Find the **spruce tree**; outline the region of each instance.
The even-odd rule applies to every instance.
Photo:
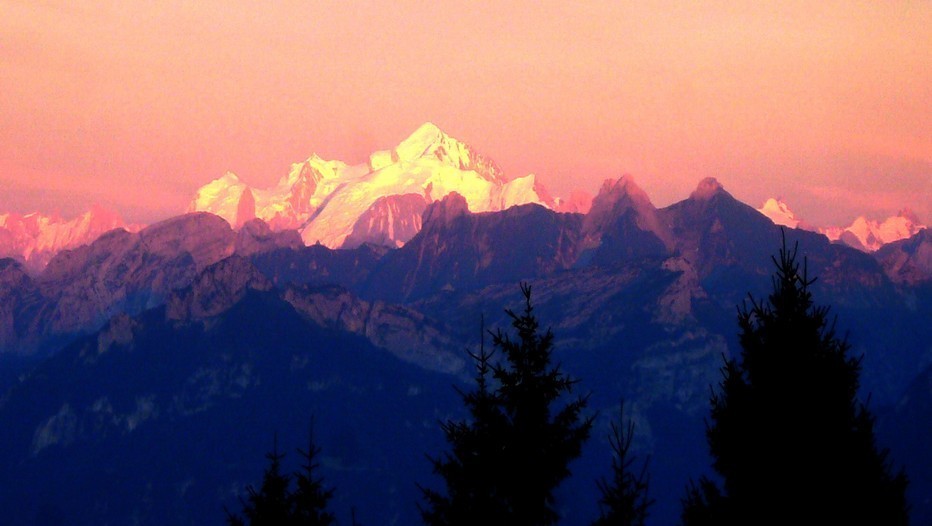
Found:
[[[828,308],[814,305],[810,289],[814,282],[796,260],[797,248],[789,250],[783,242],[773,279],[773,290],[765,302],[751,299],[739,310],[741,357],[725,359],[719,390],[711,396],[711,421],[707,426],[707,437],[714,462],[713,467],[723,481],[721,487],[708,478],[692,484],[684,501],[683,524],[859,524],[894,525],[907,523],[904,473],[892,474],[886,451],[876,445],[873,429],[874,420],[864,403],[857,399],[861,360],[851,356],[849,343],[835,334],[834,322],[829,323]]]
[[[649,488],[648,461],[644,461],[639,471],[635,471],[634,465],[636,460],[631,450],[635,426],[632,420],[625,420],[624,411],[624,401],[620,407],[618,424],[612,420],[609,443],[613,453],[612,464],[612,480],[601,479],[597,483],[601,496],[599,503],[600,517],[593,522],[593,526],[644,526],[649,509],[653,502],[648,493]]]
[[[304,460],[300,470],[295,475],[296,487],[294,493],[290,495],[291,513],[291,524],[298,526],[328,526],[334,522],[334,515],[327,511],[327,505],[334,492],[334,488],[326,488],[319,474],[319,466],[316,459],[320,452],[320,448],[313,441],[313,427],[309,436],[307,451],[298,451]]]
[[[552,364],[553,334],[549,329],[542,334],[533,311],[530,285],[521,284],[526,307],[520,315],[506,309],[516,333],[515,339],[499,330],[492,333],[493,354],[481,348],[478,354],[471,354],[476,364],[476,390],[461,394],[470,416],[468,420],[444,422],[441,426],[452,449],[439,458],[432,459],[435,473],[444,478],[446,493],[424,489],[426,506],[422,507],[423,520],[430,525],[481,524],[546,525],[557,522],[553,491],[569,474],[568,463],[580,455],[582,443],[588,438],[592,421],[581,414],[586,405],[586,398],[577,397],[559,408],[554,408],[560,399],[571,395],[576,382]],[[495,352],[501,353],[497,362],[490,360]]]
[[[296,487],[293,493],[290,488],[292,476],[281,473],[281,463],[284,455],[277,452],[277,437],[273,452],[266,454],[269,464],[264,473],[262,483],[258,491],[251,485],[247,487],[247,498],[239,498],[243,508],[242,515],[236,515],[227,510],[227,522],[231,526],[328,526],[334,522],[334,515],[327,511],[327,505],[335,490],[326,488],[318,473],[319,466],[316,461],[320,449],[314,444],[312,431],[308,444],[308,450],[298,452],[305,459],[300,469],[294,476]]]
[[[277,452],[277,437],[272,453],[265,454],[269,464],[264,473],[260,487],[257,491],[252,485],[247,487],[247,499],[240,499],[243,508],[242,517],[227,511],[228,525],[233,526],[279,526],[287,524],[290,519],[290,496],[289,491],[290,477],[286,474],[281,473],[281,462],[284,455]]]
[[[507,425],[504,414],[500,411],[498,395],[490,389],[491,370],[490,361],[492,353],[485,351],[483,333],[479,353],[467,352],[476,365],[475,381],[476,389],[469,392],[459,392],[470,415],[470,421],[450,420],[441,423],[441,428],[452,449],[439,458],[431,459],[434,473],[442,477],[446,483],[447,495],[422,487],[426,504],[421,509],[423,520],[430,525],[462,525],[487,523],[505,515],[508,510],[508,504],[498,487],[499,473],[503,463],[501,441]]]

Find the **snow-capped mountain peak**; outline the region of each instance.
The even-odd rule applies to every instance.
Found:
[[[795,228],[799,227],[801,221],[782,199],[783,198],[770,198],[757,210],[762,214],[769,218],[775,224]]]
[[[468,145],[449,136],[433,123],[428,122],[422,125],[395,148],[393,158],[397,162],[435,161],[462,170],[475,171],[484,178],[490,181],[505,183],[505,180],[501,171],[494,162],[478,153]]]
[[[219,212],[223,210],[224,207],[229,201],[238,202],[239,195],[246,186],[234,172],[227,172],[222,176],[213,180],[200,188],[197,192],[195,198],[188,211],[206,211],[221,215]]]
[[[325,160],[315,153],[304,161],[297,163],[293,163],[290,168],[289,174],[280,180],[279,185],[286,183],[289,187],[293,185],[303,178],[310,176],[318,182],[328,180],[338,179],[347,167],[345,162],[337,160]]]
[[[439,149],[442,143],[449,141],[449,137],[436,126],[432,123],[428,122],[423,124],[409,136],[398,144],[395,150],[400,161],[413,161],[420,157],[431,155]]]
[[[501,201],[498,208],[505,209],[522,204],[533,203],[541,204],[549,208],[555,208],[555,201],[548,191],[539,181],[535,174],[528,174],[527,176],[516,178],[502,185],[500,193],[501,197]]]
[[[237,228],[254,216],[264,220],[274,229],[300,228],[305,244],[321,243],[332,248],[341,247],[352,233],[352,245],[367,241],[398,246],[407,241],[420,225],[420,215],[428,204],[456,191],[463,197],[473,212],[493,211],[531,202],[553,207],[555,202],[533,174],[507,181],[495,163],[466,144],[448,135],[431,123],[425,123],[393,149],[373,152],[366,163],[352,166],[340,161],[326,161],[315,155],[300,163],[292,164],[288,174],[280,179],[276,186],[265,189],[250,188],[232,174],[227,174],[200,189],[189,210],[215,212]],[[367,223],[357,227],[359,220]]]
[[[913,236],[925,227],[911,210],[907,208],[902,210],[896,215],[881,221],[868,219],[863,216],[858,217],[851,225],[845,228],[831,228],[823,230],[823,233],[833,241],[839,240],[857,248],[871,252],[874,252],[886,244]]]
[[[249,187],[239,179],[235,173],[228,171],[222,176],[210,182],[199,189],[187,212],[203,211],[212,213],[225,218],[230,224],[238,226],[250,218],[242,218],[243,211],[240,203],[245,194],[249,193]]]
[[[908,208],[899,211],[897,215],[881,221],[868,219],[864,216],[859,216],[847,227],[834,226],[819,228],[813,226],[800,219],[787,205],[781,198],[770,198],[757,210],[762,214],[778,225],[819,232],[827,237],[832,241],[840,242],[861,250],[871,252],[875,251],[886,244],[913,236],[925,227],[914,213]]]
[[[77,247],[91,242],[104,233],[117,228],[124,228],[132,231],[140,229],[138,225],[127,225],[118,213],[99,205],[95,204],[86,212],[68,220],[63,219],[56,214],[44,215],[36,212],[23,215],[9,213],[0,215],[0,257],[11,257],[25,263],[26,268],[37,273],[42,270],[54,255],[63,250]]]

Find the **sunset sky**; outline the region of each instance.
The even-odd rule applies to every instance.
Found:
[[[70,216],[98,203],[115,208],[131,221],[149,222],[183,212],[198,187],[230,170],[253,186],[269,186],[286,173],[289,165],[316,153],[325,158],[361,163],[372,150],[392,147],[427,120],[494,159],[511,178],[535,172],[555,196],[579,187],[595,194],[602,179],[630,172],[659,207],[686,197],[702,177],[716,176],[734,196],[757,207],[770,196],[782,196],[799,215],[816,224],[847,224],[859,214],[880,218],[907,205],[932,224],[932,1],[896,1],[610,2],[301,1],[245,2],[227,0],[99,1],[0,0],[0,212],[58,211]]]

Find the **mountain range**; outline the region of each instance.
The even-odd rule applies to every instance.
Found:
[[[861,215],[846,227],[816,227],[800,218],[780,199],[770,198],[758,210],[776,224],[823,233],[829,240],[840,242],[862,251],[873,252],[890,243],[911,237],[926,227],[910,209],[904,208],[895,215],[881,221],[868,219]]]
[[[209,212],[224,218],[236,231],[252,219],[260,218],[274,231],[297,230],[306,245],[319,243],[330,248],[352,248],[367,243],[399,248],[421,230],[421,217],[428,205],[454,192],[464,197],[470,212],[497,211],[532,202],[560,212],[587,214],[593,203],[591,194],[581,190],[572,191],[568,198],[553,197],[533,174],[511,180],[489,158],[427,122],[394,148],[372,153],[366,163],[355,165],[314,156],[292,165],[287,173],[271,188],[252,188],[231,171],[199,188],[187,210]],[[12,257],[24,263],[29,273],[36,274],[60,251],[87,244],[114,227],[136,232],[143,226],[126,224],[117,213],[96,205],[87,212],[71,220],[39,214],[0,214],[0,257]],[[777,224],[819,232],[831,239],[864,251],[875,251],[884,245],[914,235],[925,226],[908,208],[882,221],[859,217],[848,227],[816,227],[798,218],[782,200],[771,198],[757,209]]]
[[[531,283],[536,315],[555,335],[556,357],[589,397],[594,433],[557,496],[566,524],[588,524],[596,512],[596,478],[607,475],[611,452],[606,435],[621,398],[637,426],[633,452],[651,457],[652,524],[674,524],[686,483],[708,472],[710,463],[704,438],[710,386],[718,385],[723,357],[739,352],[735,306],[768,293],[773,256],[784,240],[805,258],[816,303],[829,306],[863,366],[861,395],[875,412],[881,444],[891,448],[891,459],[908,470],[914,524],[932,521],[932,476],[926,440],[932,420],[932,235],[927,228],[868,253],[804,228],[780,228],[770,217],[734,198],[716,179],[705,179],[682,201],[658,209],[630,175],[605,181],[593,199],[551,200],[533,179],[507,181],[492,163],[428,125],[396,149],[376,155],[363,167],[309,159],[271,192],[215,184],[210,200],[231,218],[198,210],[132,231],[119,228],[53,255],[43,267],[29,267],[19,258],[0,259],[0,510],[10,524],[222,524],[224,506],[235,508],[246,485],[257,483],[275,439],[294,466],[313,418],[324,478],[337,489],[333,507],[342,523],[411,524],[418,522],[419,485],[435,485],[426,455],[439,455],[445,448],[437,421],[465,415],[457,394],[472,375],[468,351],[481,345],[483,327],[508,329],[507,313],[520,299],[518,282]],[[353,211],[339,218],[336,201]]]
[[[864,366],[862,381],[897,461],[910,468],[928,461],[921,439],[929,406],[921,381],[932,360],[932,242],[927,229],[869,254],[802,229],[782,229],[755,209],[736,200],[714,179],[703,180],[685,200],[658,210],[630,176],[604,182],[587,213],[561,213],[536,202],[477,214],[456,191],[425,205],[417,232],[399,248],[370,243],[339,249],[304,242],[296,230],[276,230],[260,218],[249,219],[238,230],[216,215],[196,211],[131,232],[114,229],[85,246],[59,252],[37,275],[13,259],[0,260],[0,431],[0,510],[20,510],[12,524],[31,524],[59,516],[74,524],[221,524],[223,505],[235,506],[237,494],[261,474],[263,456],[276,432],[284,443],[299,447],[313,415],[322,448],[324,475],[338,488],[337,513],[344,518],[354,506],[363,523],[407,524],[417,522],[417,483],[431,484],[430,465],[423,458],[444,448],[436,420],[463,412],[455,393],[469,375],[467,350],[479,344],[482,315],[488,327],[507,327],[504,308],[515,306],[519,280],[532,283],[537,315],[555,331],[558,358],[590,396],[592,410],[598,412],[596,432],[560,494],[568,524],[585,524],[594,514],[594,480],[605,473],[610,454],[604,433],[621,397],[628,401],[638,427],[637,451],[651,455],[656,524],[675,522],[684,483],[709,469],[702,423],[707,414],[709,385],[716,385],[722,355],[737,352],[734,308],[748,296],[765,294],[782,235],[805,255],[817,301],[831,306]],[[918,518],[930,517],[931,479],[910,469],[911,497]]]

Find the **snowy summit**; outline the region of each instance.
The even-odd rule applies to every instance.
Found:
[[[792,228],[796,228],[800,226],[800,220],[787,205],[783,202],[781,198],[769,198],[758,211],[770,219],[775,224],[785,226]]]
[[[247,221],[259,217],[276,229],[299,228],[305,244],[320,243],[331,248],[350,247],[366,242],[400,246],[420,230],[421,213],[429,204],[455,192],[463,196],[472,212],[498,211],[520,204],[535,203],[554,208],[553,200],[532,174],[508,181],[496,164],[464,143],[446,134],[432,123],[426,123],[392,149],[373,152],[365,164],[349,165],[340,161],[326,161],[315,155],[303,162],[293,164],[289,173],[273,188],[259,189],[249,187],[234,174],[228,173],[202,187],[189,207],[189,211],[206,211],[219,215],[238,228]]]
[[[889,217],[882,221],[866,219],[863,215],[854,220],[852,224],[846,227],[815,227],[802,220],[779,198],[770,198],[757,211],[769,218],[774,224],[818,232],[828,237],[831,241],[843,243],[860,250],[867,252],[874,252],[886,244],[911,237],[916,234],[926,226],[908,209],[901,210],[896,216]]]

